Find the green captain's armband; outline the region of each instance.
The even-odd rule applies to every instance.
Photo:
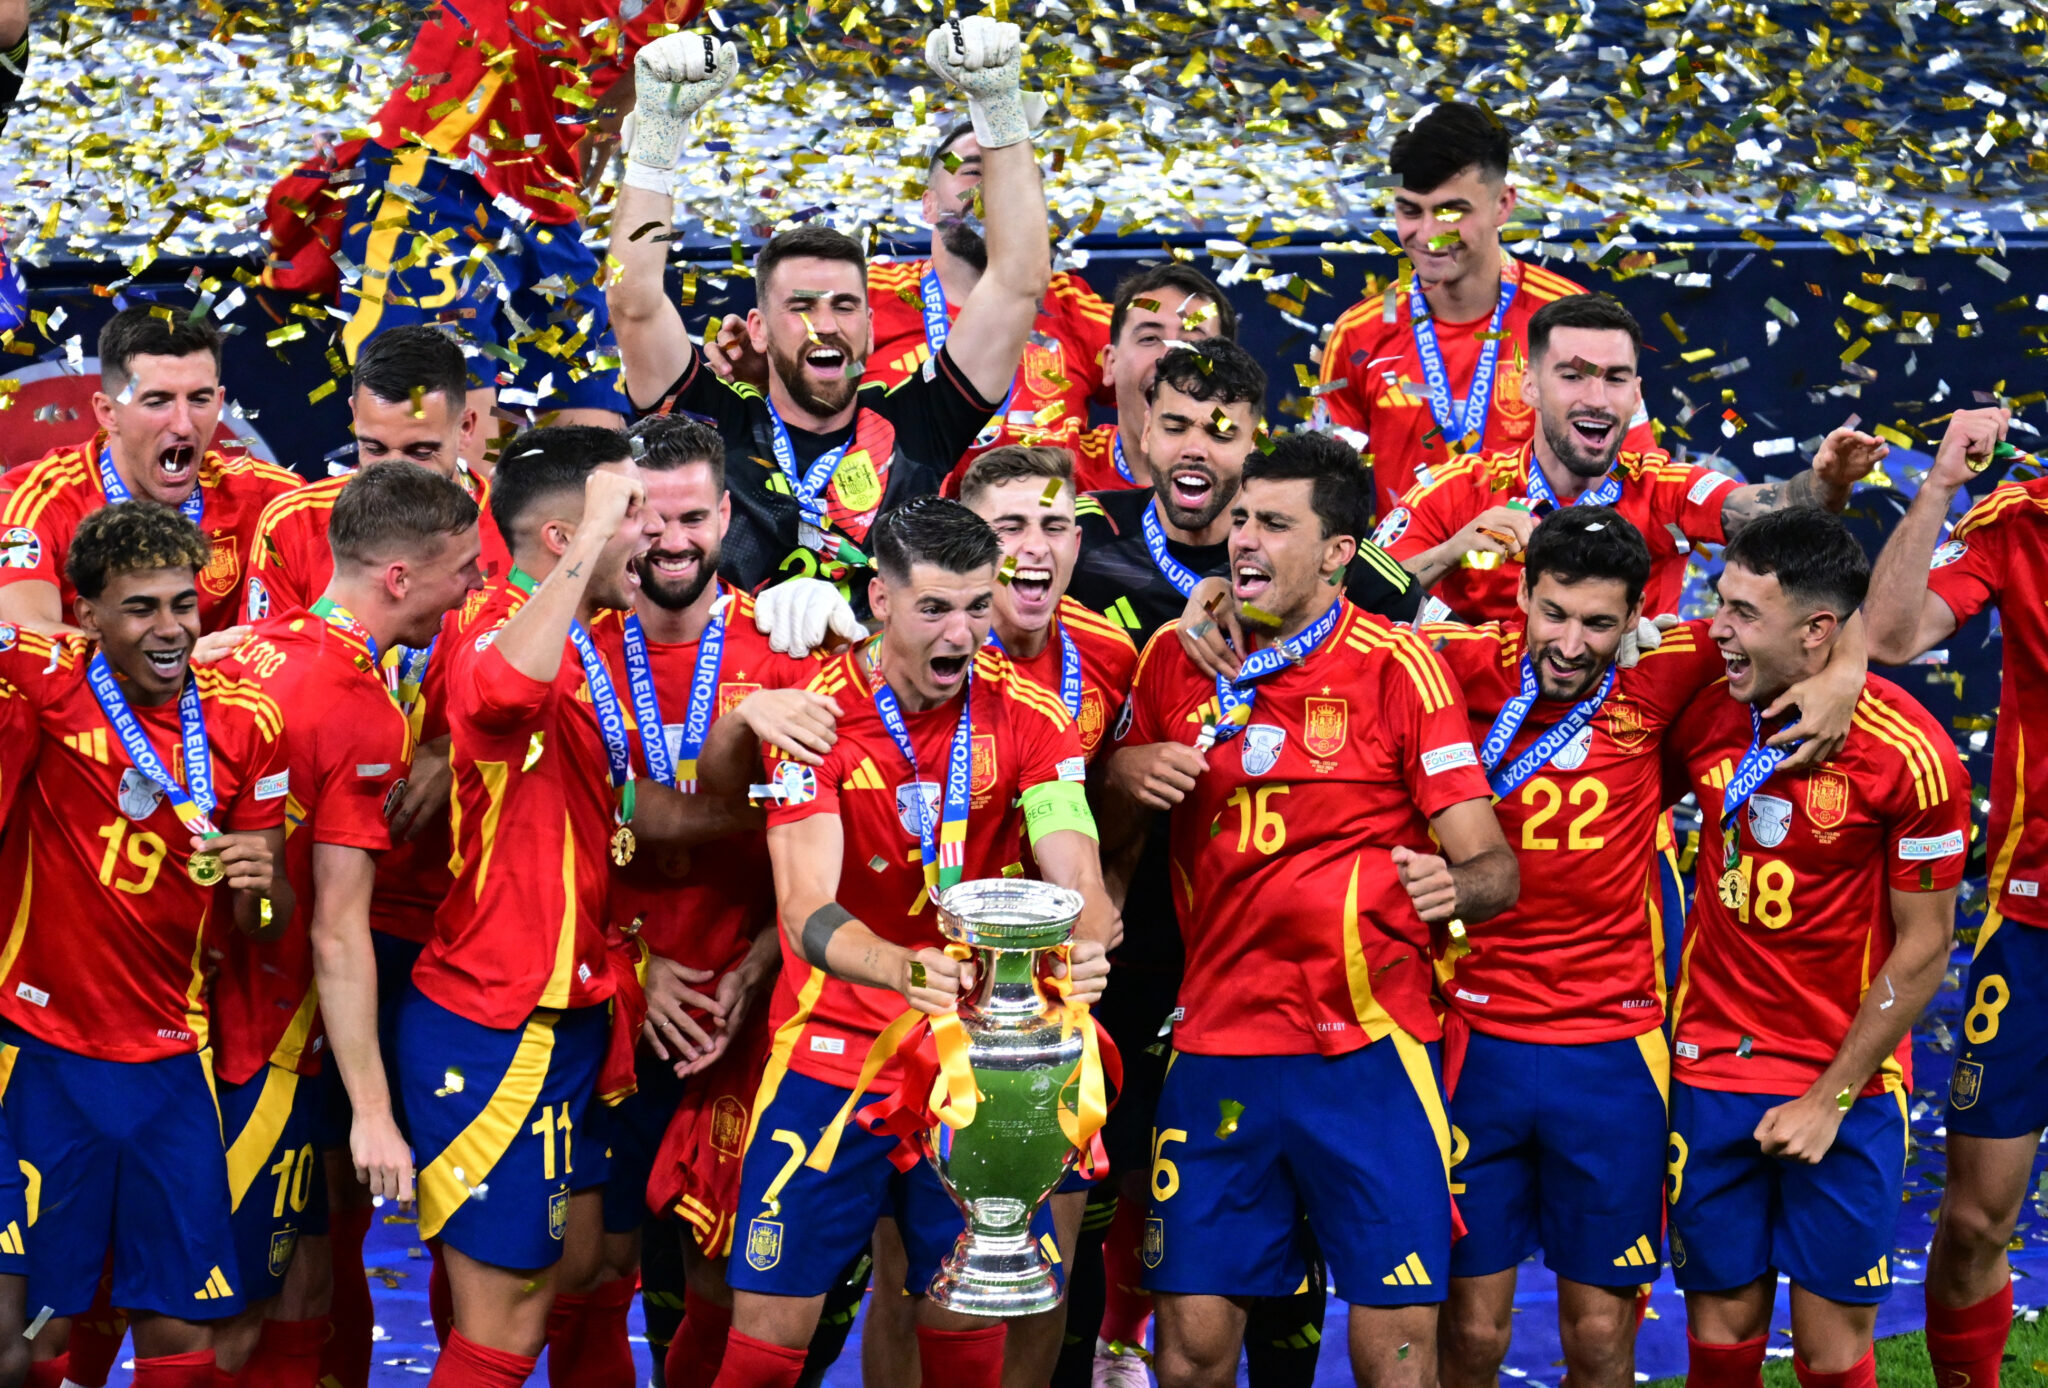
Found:
[[[1022,794],[1021,803],[1025,812],[1027,833],[1034,847],[1051,833],[1067,830],[1077,831],[1099,842],[1099,836],[1081,784],[1073,781],[1055,780],[1032,786]]]

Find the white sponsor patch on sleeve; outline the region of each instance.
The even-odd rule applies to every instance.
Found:
[[[1710,473],[1697,479],[1687,494],[1688,502],[1695,505],[1702,504],[1722,487],[1736,485],[1735,479],[1718,473]]]
[[[810,1039],[810,1049],[815,1053],[843,1055],[845,1051],[845,1042],[843,1038],[815,1036]]]
[[[1058,780],[1069,782],[1085,782],[1087,770],[1086,761],[1081,757],[1070,757],[1060,761],[1056,768]]]
[[[2006,885],[2007,892],[2012,895],[2034,898],[2039,897],[2039,885],[2037,881],[2021,879],[2009,879]]]
[[[260,778],[256,781],[253,794],[254,798],[259,801],[276,799],[287,794],[289,787],[289,770]]]
[[[1678,1056],[1685,1059],[1697,1060],[1700,1055],[1697,1044],[1680,1042],[1674,1047]]]
[[[1905,861],[1933,860],[1955,855],[1965,851],[1966,841],[1962,831],[1953,831],[1943,835],[1918,838],[1903,838],[1898,841],[1898,856]]]
[[[1475,749],[1469,741],[1445,746],[1426,751],[1422,756],[1421,763],[1425,772],[1432,776],[1461,767],[1476,767],[1478,763]]]

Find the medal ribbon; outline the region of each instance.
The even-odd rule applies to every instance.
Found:
[[[642,626],[636,614],[627,616],[624,623],[624,646],[628,683],[651,777],[662,783],[691,794],[696,791],[696,766],[710,728],[731,600],[729,596],[717,600],[711,621],[698,641],[678,758],[671,759]]]
[[[113,465],[111,446],[102,449],[98,462],[101,484],[109,506],[129,501],[133,498]],[[195,524],[203,524],[204,504],[203,489],[195,482],[193,489],[179,507],[180,514]]]
[[[316,602],[311,610],[331,626],[356,638],[365,646],[373,669],[381,666],[381,654],[378,644],[365,625],[351,612],[323,596]]]
[[[935,838],[915,751],[894,692],[878,674],[873,697],[876,709],[893,741],[910,766],[914,778],[913,793],[927,892],[934,895],[956,884],[963,876],[965,835],[971,798],[972,770],[972,666],[970,662],[961,699],[961,714],[950,743],[944,786],[943,817]]]
[[[88,684],[134,768],[162,790],[181,822],[199,837],[212,838],[221,832],[209,817],[216,803],[210,755],[196,678],[189,674],[178,699],[184,765],[191,788],[189,793],[173,777],[147,737],[103,653],[96,651],[88,668]]]
[[[616,797],[615,823],[626,824],[633,818],[635,795],[624,712],[608,670],[587,630],[580,621],[572,621],[569,636],[578,653],[606,750],[609,778]],[[666,745],[657,722],[652,739],[643,734],[643,748],[650,748],[655,743],[662,743],[662,756],[666,757]]]
[[[1213,742],[1229,741],[1247,726],[1255,702],[1257,682],[1307,659],[1335,630],[1344,605],[1339,598],[1307,629],[1286,641],[1259,649],[1245,659],[1235,680],[1219,674],[1216,681],[1219,716],[1213,735]]]
[[[924,332],[929,355],[935,358],[950,338],[950,320],[947,301],[935,267],[929,263],[920,280]],[[996,418],[1006,422],[1016,387],[1014,379]]]
[[[1418,354],[1425,375],[1432,413],[1448,442],[1454,449],[1477,451],[1483,444],[1499,350],[1501,325],[1518,289],[1515,281],[1503,277],[1498,303],[1490,320],[1463,411],[1455,409],[1444,361],[1427,304],[1419,284],[1411,288],[1411,321]]]
[[[1725,788],[1721,821],[1724,845],[1724,866],[1732,870],[1740,862],[1739,831],[1736,817],[1744,805],[1796,748],[1765,746],[1761,713],[1752,705],[1750,711],[1753,733],[1752,742]]]
[[[1520,692],[1506,702],[1495,718],[1480,749],[1480,759],[1494,794],[1503,799],[1549,762],[1588,726],[1617,681],[1616,671],[1612,665],[1593,694],[1576,705],[1504,770],[1495,770],[1538,699],[1540,688],[1531,657],[1524,655],[1521,664]]]
[[[410,716],[421,697],[425,675],[438,638],[425,647],[416,649],[402,646],[392,648],[396,659],[397,686],[396,695],[402,710]]]
[[[1168,541],[1157,515],[1157,500],[1145,508],[1142,519],[1143,534],[1149,554],[1158,570],[1184,598],[1189,596],[1200,578],[1171,555],[1167,548]]]
[[[1113,438],[1113,464],[1118,475],[1126,482],[1135,485],[1136,481],[1127,463],[1119,431]]]
[[[1535,457],[1532,448],[1529,459],[1526,491],[1533,508],[1545,505],[1555,508],[1561,505]],[[1610,472],[1599,485],[1581,494],[1574,505],[1613,506],[1620,500],[1624,484],[1618,474]]]
[[[831,522],[823,494],[855,436],[816,458],[807,470],[798,469],[794,447],[787,429],[771,402],[767,405],[774,458],[798,506],[803,544],[826,558],[839,560],[855,567],[867,567],[869,560],[850,539],[831,533]]]
[[[1070,716],[1078,718],[1083,694],[1082,666],[1078,649],[1063,623],[1057,623],[1056,627],[1061,643],[1061,673],[1060,696]],[[1007,653],[999,636],[992,627],[986,644]]]

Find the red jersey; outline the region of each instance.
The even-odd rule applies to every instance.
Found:
[[[229,889],[200,887],[188,877],[191,834],[157,786],[134,768],[87,682],[92,649],[76,637],[59,642],[0,626],[0,675],[34,708],[42,734],[41,752],[0,847],[0,893],[12,923],[0,959],[0,1016],[55,1046],[97,1059],[135,1063],[202,1051],[210,1044],[203,975],[208,951],[232,925]],[[218,669],[194,669],[206,731],[217,804],[210,817],[225,832],[268,830],[284,824],[288,781],[282,713],[257,686]],[[164,765],[181,784],[190,785],[181,745],[179,703],[131,708]]]
[[[651,953],[689,967],[722,973],[741,962],[758,930],[774,923],[775,885],[763,834],[735,834],[692,850],[645,845],[625,868],[612,868],[609,898],[610,922],[624,928],[639,919],[638,937]],[[750,694],[762,689],[803,688],[818,672],[822,662],[813,658],[796,659],[774,652],[755,626],[753,597],[728,588],[729,599],[712,721],[729,713]],[[647,653],[662,714],[662,731],[673,757],[678,757],[701,642],[663,643],[648,640]],[[610,668],[622,676],[621,698],[631,698],[624,684],[623,614],[608,614],[591,632]]]
[[[312,482],[267,504],[258,518],[241,619],[253,623],[271,614],[310,608],[325,591],[334,571],[333,555],[328,540],[328,527],[334,505],[354,471]],[[479,508],[479,536],[482,544],[481,569],[486,581],[510,572],[509,551],[490,513],[488,480],[462,466],[455,477]]]
[[[1621,480],[1621,492],[1613,508],[1641,531],[1651,554],[1651,571],[1642,602],[1645,614],[1676,612],[1682,590],[1689,543],[1723,544],[1722,505],[1739,480],[1701,466],[1677,464],[1661,451],[1621,452],[1610,475]],[[1397,560],[1405,561],[1446,541],[1489,508],[1529,498],[1530,469],[1536,465],[1531,444],[1516,449],[1462,457],[1426,470],[1396,508],[1385,512],[1373,539]],[[1521,562],[1502,559],[1491,568],[1453,567],[1431,591],[1460,621],[1521,623],[1516,597],[1522,571]]]
[[[921,794],[938,815],[951,742],[961,714],[958,700],[902,717],[918,758],[915,778],[876,709],[863,654],[851,651],[828,663],[808,687],[840,703],[836,743],[819,768],[783,760],[770,768],[773,781],[796,792],[769,807],[770,828],[826,814],[840,817],[845,848],[836,900],[878,936],[909,949],[945,946],[925,889],[915,796]],[[971,688],[973,767],[962,880],[998,877],[1022,862],[1024,817],[1018,799],[1026,789],[1054,780],[1083,781],[1086,773],[1078,732],[1056,695],[1020,675],[1002,653],[986,647],[976,657]],[[897,993],[831,979],[798,954],[783,934],[783,959],[768,1019],[792,1070],[827,1083],[851,1089],[876,1038],[906,1007]],[[887,1088],[897,1079],[893,1059],[871,1080],[871,1088]]]
[[[446,663],[446,708],[451,739],[453,886],[435,914],[433,934],[414,969],[414,983],[439,1005],[483,1026],[506,1029],[519,1025],[534,1011],[595,1005],[613,994],[605,944],[606,888],[616,800],[607,775],[607,755],[581,661],[567,640],[555,680],[545,684],[519,673],[495,648],[495,634],[528,599],[515,574],[488,588],[441,642],[434,661]],[[612,681],[625,708],[623,672],[611,671]]]
[[[1005,651],[1016,671],[1066,702],[1062,635],[1072,641],[1081,666],[1078,709],[1069,708],[1080,736],[1084,756],[1092,761],[1129,691],[1138,660],[1137,648],[1124,630],[1068,595],[1062,597],[1057,611],[1056,629],[1039,654],[1025,660]]]
[[[1934,891],[1955,887],[1963,875],[1969,836],[1968,781],[1949,737],[1922,707],[1892,683],[1872,675],[1858,704],[1848,742],[1834,760],[1806,775],[1779,773],[1766,780],[1737,815],[1742,889],[1723,902],[1720,819],[1724,788],[1752,742],[1750,711],[1716,686],[1700,695],[1666,734],[1666,756],[1689,777],[1704,816],[1698,888],[1686,928],[1680,979],[1672,1005],[1675,1074],[1698,1088],[1798,1097],[1832,1064],[1866,990],[1894,946],[1889,890]],[[1867,1095],[1910,1086],[1911,1042],[1907,1037],[1862,1091]]]
[[[1212,1055],[1345,1054],[1398,1030],[1425,1042],[1441,1035],[1431,996],[1432,929],[1417,915],[1390,859],[1395,845],[1432,853],[1428,820],[1456,803],[1490,797],[1471,737],[1464,701],[1444,664],[1420,637],[1345,603],[1334,631],[1306,658],[1258,682],[1249,726],[1206,753],[1207,770],[1171,816],[1170,846],[1175,894],[1187,956],[1173,1038],[1176,1050]],[[1215,721],[1216,686],[1181,653],[1174,621],[1159,629],[1145,649],[1117,746],[1196,741],[1203,724]]]
[[[1120,429],[1113,422],[1087,430],[1069,442],[1075,457],[1075,485],[1078,493],[1132,489],[1150,489],[1151,483],[1148,467],[1143,459],[1121,455],[1124,467],[1131,475],[1127,478],[1118,467],[1119,454],[1117,444]]]
[[[314,979],[311,928],[315,909],[314,844],[329,844],[381,853],[391,845],[385,814],[403,789],[412,756],[408,729],[364,641],[305,610],[295,610],[261,621],[219,667],[268,693],[284,714],[291,787],[286,804],[287,840],[284,867],[298,902],[294,920],[280,939],[265,943],[231,931],[212,990],[216,1075],[239,1085],[272,1064],[304,1074],[316,1073],[324,1043]]]
[[[1494,805],[1496,816],[1521,865],[1521,895],[1510,910],[1467,927],[1466,950],[1453,946],[1439,963],[1439,990],[1447,1006],[1480,1033],[1536,1044],[1579,1044],[1625,1039],[1663,1025],[1662,904],[1654,847],[1663,804],[1660,752],[1665,731],[1699,692],[1725,677],[1725,664],[1700,621],[1675,628],[1632,669],[1616,669],[1614,685],[1589,723],[1543,767]],[[1482,747],[1497,715],[1520,691],[1525,631],[1490,623],[1482,627],[1430,626],[1423,629],[1455,675],[1468,702],[1474,743]],[[1573,704],[1539,698],[1498,764],[1507,767],[1570,712]]]
[[[1317,401],[1321,421],[1368,435],[1364,452],[1374,472],[1377,515],[1387,516],[1424,469],[1449,462],[1461,449],[1461,440],[1446,439],[1431,406],[1428,378],[1414,328],[1410,300],[1391,285],[1368,295],[1340,316],[1321,354],[1321,381],[1326,388]],[[1585,292],[1582,286],[1546,268],[1502,254],[1502,279],[1516,288],[1500,326],[1491,396],[1479,448],[1511,452],[1531,442],[1536,426],[1534,406],[1522,399],[1521,382],[1527,362],[1527,326],[1536,309],[1556,299]],[[1481,336],[1491,331],[1492,311],[1470,322],[1432,321],[1454,410],[1463,411],[1487,342]],[[1657,445],[1645,413],[1638,412],[1623,447],[1645,451]]]
[[[98,432],[88,443],[55,452],[8,474],[15,488],[0,511],[0,586],[34,580],[58,585],[63,621],[71,622],[76,593],[63,572],[69,547],[80,520],[108,504],[98,465],[107,435]],[[253,550],[259,517],[270,500],[303,485],[299,475],[248,456],[227,456],[210,449],[200,461],[198,487],[204,503],[200,526],[213,544],[209,560],[197,580],[202,631],[212,632],[239,620],[247,559]]]
[[[411,840],[395,841],[389,851],[378,856],[376,881],[371,904],[371,928],[423,946],[433,935],[434,916],[454,884],[449,865],[453,850],[448,814],[432,810],[422,816],[425,825]],[[467,616],[481,609],[489,589],[472,592],[464,606],[445,615],[415,689],[402,682],[400,693],[414,748],[443,739],[449,734],[447,711],[447,656],[463,638],[460,633]]]
[[[423,24],[407,56],[407,80],[390,94],[371,127],[372,137],[389,150],[422,145],[474,172],[489,195],[517,201],[537,222],[560,225],[572,222],[585,211],[577,146],[598,100],[628,71],[641,45],[689,23],[702,7],[698,0],[468,0],[460,6],[443,3]]]
[[[1950,607],[1959,625],[1990,604],[1998,606],[2004,635],[2002,693],[1993,757],[1989,818],[1989,905],[2003,917],[2034,927],[2048,927],[2048,902],[2042,898],[2048,883],[2048,820],[2039,809],[2048,799],[2048,760],[2027,758],[2032,714],[2048,707],[2048,478],[2002,484],[1972,508],[1933,555],[1928,589]]]

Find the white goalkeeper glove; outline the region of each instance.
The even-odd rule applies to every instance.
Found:
[[[969,96],[969,111],[978,144],[985,150],[1017,144],[1029,139],[1031,124],[1021,87],[1021,41],[1019,27],[982,14],[945,23],[928,34],[925,52],[929,67]]]
[[[719,43],[704,33],[674,33],[652,41],[640,50],[636,60],[636,108],[627,120],[623,136],[628,151],[624,179],[627,184],[650,191],[672,194],[674,171],[688,138],[690,119],[732,81],[738,69],[737,49],[732,42]]]
[[[1634,669],[1643,653],[1660,647],[1662,634],[1680,624],[1681,620],[1676,614],[1661,614],[1654,617],[1641,617],[1634,629],[1624,634],[1616,658],[1616,664],[1623,669]]]
[[[755,621],[758,632],[767,637],[773,651],[800,659],[825,643],[828,633],[856,643],[869,635],[851,607],[832,584],[813,578],[793,578],[760,593],[755,600]]]

